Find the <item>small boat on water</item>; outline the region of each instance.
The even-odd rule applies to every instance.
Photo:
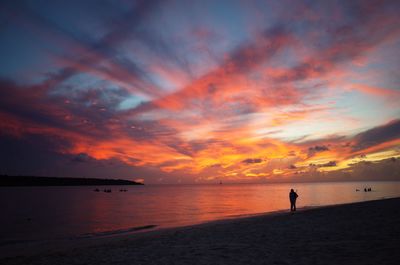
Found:
[[[97,188],[93,191],[97,192],[101,191]]]

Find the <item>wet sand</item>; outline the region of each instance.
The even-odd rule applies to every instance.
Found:
[[[0,264],[129,264],[287,264],[400,264],[400,198],[383,200],[301,210],[293,214],[287,212],[221,221],[186,227],[147,232],[114,238],[100,238],[92,242],[81,243],[75,242],[65,248],[39,249],[34,253],[4,258],[0,258]]]

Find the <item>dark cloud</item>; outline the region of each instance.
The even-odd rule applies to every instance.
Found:
[[[383,143],[389,141],[400,138],[400,119],[396,119],[384,125],[376,127],[358,134],[354,137],[355,143],[352,147],[353,151],[357,151],[365,149],[369,147]]]
[[[329,150],[329,148],[328,147],[323,145],[320,146],[316,145],[318,146],[310,147],[308,150],[311,152],[320,152]]]
[[[316,164],[312,163],[308,165],[311,167],[335,167],[337,165],[336,161],[329,161],[329,162],[322,164]]]
[[[75,156],[71,159],[72,162],[85,163],[90,162],[91,158],[87,154],[83,153],[81,153]]]
[[[309,147],[308,150],[308,155],[309,157],[313,156],[317,153],[327,151],[330,149],[327,146],[323,145],[317,145],[315,146]]]
[[[59,115],[63,116],[64,111],[58,108],[58,111],[55,110],[53,104],[47,105],[47,100],[48,88],[47,84],[53,81],[46,81],[39,85],[34,85],[29,87],[25,86],[20,86],[11,81],[5,80],[0,80],[0,112],[7,113],[23,120],[32,121],[43,125],[58,126],[64,126],[62,120],[54,117]]]
[[[249,164],[262,163],[263,161],[262,159],[258,158],[250,158],[243,160],[242,163]]]
[[[227,67],[229,74],[234,74],[240,72],[247,72],[257,66],[261,63],[275,55],[281,49],[288,44],[288,41],[291,33],[284,27],[280,25],[278,25],[266,30],[255,43],[246,43],[240,46],[233,51],[230,56],[229,60],[225,63]]]
[[[330,161],[327,163],[319,165],[319,167],[335,167],[337,165],[336,161]]]
[[[25,129],[29,130],[31,126],[49,127],[55,129],[60,129],[83,134],[104,138],[110,134],[109,129],[114,128],[119,122],[118,112],[116,110],[121,101],[124,100],[127,94],[117,89],[110,90],[104,89],[93,89],[78,91],[66,95],[49,93],[47,84],[59,79],[58,74],[56,78],[52,77],[39,84],[28,86],[18,85],[13,82],[0,79],[0,113],[5,113],[24,123]]]

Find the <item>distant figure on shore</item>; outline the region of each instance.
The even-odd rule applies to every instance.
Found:
[[[296,211],[296,202],[298,195],[292,188],[289,194],[290,203],[291,207],[290,206],[291,211]]]

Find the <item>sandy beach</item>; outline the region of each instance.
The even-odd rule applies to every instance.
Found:
[[[400,244],[400,198],[384,200],[300,210],[294,214],[287,212],[213,222],[194,226],[145,232],[110,239],[100,238],[93,242],[83,244],[76,242],[67,247],[42,250],[33,253],[0,258],[0,264],[191,264],[380,264],[400,264],[400,252],[397,248]]]

